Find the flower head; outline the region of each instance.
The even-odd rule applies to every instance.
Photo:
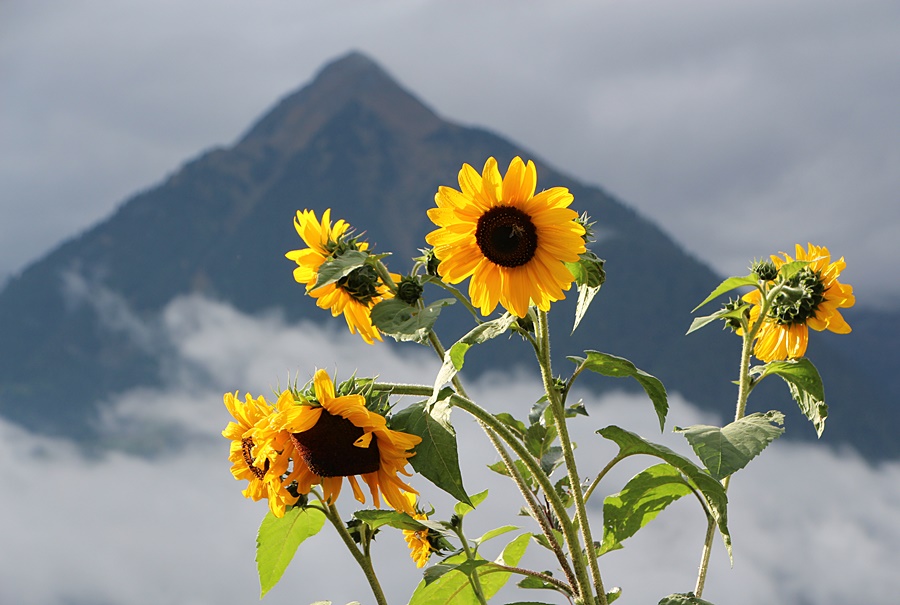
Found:
[[[426,236],[426,241],[434,247],[434,254],[441,261],[438,270],[443,279],[454,285],[470,276],[469,297],[485,316],[492,313],[498,303],[518,317],[524,317],[532,304],[544,311],[549,309],[550,303],[564,298],[563,291],[569,289],[574,278],[564,262],[577,262],[581,253],[585,252],[584,226],[577,221],[578,213],[568,208],[574,198],[565,187],[556,187],[535,194],[537,179],[535,164],[530,161],[526,164],[518,157],[514,158],[502,179],[495,159],[491,157],[486,162],[481,174],[468,164],[463,165],[458,178],[460,190],[442,186],[434,197],[437,207],[428,210],[428,216],[439,228]]]
[[[410,556],[416,564],[417,568],[421,568],[425,566],[431,555],[433,549],[429,537],[429,531],[427,528],[420,530],[402,530],[403,535],[410,551]],[[412,516],[417,520],[427,520],[427,515],[423,512],[416,511]],[[407,494],[410,506],[415,507],[416,500],[415,496],[411,494]]]
[[[270,419],[277,410],[262,397],[254,399],[247,393],[244,403],[237,398],[237,393],[225,393],[224,403],[236,422],[229,422],[222,434],[231,441],[229,460],[233,463],[231,471],[236,480],[246,480],[250,483],[242,492],[244,496],[253,500],[268,499],[270,510],[278,517],[283,517],[286,508],[297,502],[298,498],[285,488],[291,481],[283,478],[288,472],[293,447],[286,432],[270,431]]]
[[[368,244],[349,237],[349,224],[341,219],[331,224],[330,209],[326,209],[322,216],[321,222],[317,220],[313,210],[297,211],[294,223],[297,232],[308,247],[286,253],[287,258],[296,262],[297,266],[294,270],[294,280],[306,285],[307,294],[316,299],[317,307],[331,310],[333,316],[343,314],[351,333],[358,333],[369,344],[382,339],[379,332],[372,324],[369,309],[384,298],[391,296],[389,290],[380,280],[374,268],[366,263],[336,281],[316,287],[321,266],[328,261],[336,259],[351,251],[365,253],[368,249]]]
[[[803,357],[808,346],[808,327],[818,331],[828,330],[841,334],[849,333],[851,329],[838,309],[852,307],[856,302],[850,285],[839,283],[838,278],[846,265],[843,257],[833,263],[827,247],[809,244],[806,250],[797,243],[795,250],[797,260],[808,261],[807,265],[787,280],[784,288],[774,300],[757,334],[754,355],[765,362]],[[762,296],[760,290],[754,290],[742,298],[753,305],[750,310],[749,325],[755,325],[761,312]],[[796,260],[782,252],[784,258],[772,255],[772,263],[779,269],[785,264]]]
[[[366,408],[366,398],[359,394],[336,396],[334,383],[324,370],[317,370],[313,382],[315,398],[306,401],[302,396],[299,401],[288,391],[283,396],[292,400],[271,420],[275,429],[288,431],[295,450],[293,479],[297,482],[297,492],[307,494],[313,486],[321,483],[325,499],[333,503],[340,494],[344,478],[348,479],[356,499],[365,503],[365,497],[358,483],[357,475],[368,485],[375,507],[380,506],[380,495],[394,509],[412,514],[414,511],[405,494],[417,492],[398,477],[398,473],[410,476],[405,468],[412,449],[422,440],[417,436],[389,429],[383,416]]]

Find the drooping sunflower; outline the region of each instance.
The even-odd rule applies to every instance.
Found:
[[[402,530],[403,535],[410,551],[410,556],[416,564],[417,568],[421,568],[425,566],[431,555],[432,551],[432,547],[429,538],[429,529],[421,530]],[[427,514],[417,511],[412,515],[415,520],[427,520]],[[409,500],[410,506],[415,507],[416,499],[414,495],[408,493],[407,498]]]
[[[519,317],[524,317],[532,304],[544,311],[549,309],[550,303],[564,298],[563,290],[569,290],[574,278],[563,262],[578,262],[580,254],[585,253],[584,227],[576,221],[578,214],[568,207],[574,199],[566,187],[555,187],[535,194],[537,175],[534,163],[515,156],[502,179],[496,161],[492,156],[486,162],[480,175],[471,165],[464,164],[458,176],[460,190],[441,186],[435,196],[436,208],[428,209],[428,216],[439,228],[425,236],[440,261],[438,272],[446,282],[456,284],[470,276],[469,297],[485,316],[491,314],[498,304]]]
[[[808,328],[819,331],[828,330],[840,334],[850,333],[851,329],[838,309],[852,307],[855,303],[851,285],[839,283],[838,278],[847,265],[843,257],[833,263],[828,248],[809,243],[806,250],[799,244],[795,245],[796,260],[809,261],[809,264],[787,281],[792,293],[779,295],[773,303],[757,335],[753,355],[765,362],[798,358],[805,354],[808,344]],[[743,296],[744,301],[752,304],[749,321],[752,326],[758,320],[761,309],[762,295],[758,289]],[[774,255],[770,258],[777,268],[795,259],[783,252],[784,259]]]
[[[370,308],[391,294],[387,287],[380,281],[374,268],[366,264],[357,268],[336,282],[315,288],[320,268],[326,261],[331,260],[350,250],[366,252],[369,244],[347,237],[350,225],[341,219],[331,224],[330,209],[326,209],[319,223],[313,210],[298,211],[294,220],[296,231],[309,248],[290,251],[285,255],[298,264],[293,273],[295,281],[306,286],[307,293],[315,299],[318,307],[331,310],[333,316],[343,315],[351,333],[358,333],[370,345],[376,340],[382,340],[381,334],[371,323]]]
[[[350,484],[356,499],[364,503],[365,497],[358,483],[357,475],[367,484],[375,506],[380,507],[381,497],[394,509],[411,514],[415,512],[404,493],[419,493],[398,477],[398,473],[411,476],[405,469],[408,460],[414,453],[410,451],[422,440],[417,436],[389,429],[383,416],[366,408],[365,398],[358,394],[336,396],[334,383],[325,371],[320,369],[314,376],[315,401],[293,400],[293,405],[286,405],[273,419],[273,426],[289,433],[296,452],[291,478],[297,482],[297,492],[307,494],[313,485],[322,484],[324,500],[334,502],[338,498],[345,476]]]
[[[286,508],[297,502],[298,498],[285,489],[292,479],[282,480],[288,470],[293,446],[286,432],[273,432],[270,428],[270,420],[276,409],[261,396],[254,400],[248,393],[244,402],[239,401],[236,392],[224,394],[224,404],[236,422],[229,422],[222,434],[231,441],[229,460],[233,463],[231,471],[236,480],[248,480],[248,487],[241,492],[246,497],[256,501],[267,498],[271,512],[278,517],[283,517]]]

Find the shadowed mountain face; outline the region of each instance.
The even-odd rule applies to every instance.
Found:
[[[564,338],[571,328],[573,299],[554,307],[558,373],[571,369],[564,357],[592,348],[624,356],[663,380],[668,389],[728,418],[736,393],[732,384],[739,352],[737,338],[713,327],[685,337],[691,310],[720,280],[709,268],[686,254],[658,228],[599,189],[578,183],[514,144],[487,131],[458,126],[442,120],[363,55],[351,54],[325,67],[311,84],[281,101],[232,148],[213,150],[188,163],[165,183],[132,197],[108,220],[64,244],[11,281],[0,295],[0,414],[33,430],[89,438],[105,399],[130,387],[160,384],[166,373],[166,344],[151,327],[166,304],[179,295],[197,293],[228,302],[249,314],[280,308],[289,319],[324,317],[291,277],[292,263],[283,258],[286,251],[302,247],[291,222],[297,209],[332,210],[334,218],[346,218],[379,251],[393,251],[394,271],[404,271],[433,226],[425,216],[439,184],[456,186],[456,174],[464,161],[480,169],[486,157],[495,156],[503,169],[514,155],[536,160],[540,188],[567,186],[575,196],[573,208],[597,220],[594,252],[607,260],[608,280],[574,337]],[[864,374],[824,346],[816,346],[812,357],[825,377],[831,416],[826,434],[829,443],[850,443],[870,459],[899,457],[900,445],[886,430],[898,414]],[[496,352],[503,346],[502,367],[528,362],[528,347],[501,339],[474,350],[471,358],[498,367]],[[796,408],[781,384],[764,385],[756,405],[793,412]],[[445,341],[457,338],[471,326],[460,309],[451,309],[437,326]],[[790,436],[811,437],[815,433],[797,413],[789,414]],[[590,382],[597,389],[631,387],[619,379]]]

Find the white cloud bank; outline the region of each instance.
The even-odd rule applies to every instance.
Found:
[[[277,317],[251,318],[223,305],[194,298],[175,301],[166,311],[163,324],[179,356],[174,366],[195,370],[173,373],[169,388],[124,393],[105,419],[108,432],[136,436],[163,426],[178,426],[191,437],[187,445],[149,460],[116,451],[88,460],[69,444],[31,435],[0,423],[0,602],[21,605],[196,605],[258,602],[254,554],[256,529],[266,506],[244,499],[228,471],[227,442],[218,435],[229,419],[221,401],[222,392],[237,389],[266,394],[297,371],[304,381],[318,365],[346,377],[356,368],[363,375],[380,374],[384,380],[429,382],[437,366],[423,349],[364,345],[355,338],[310,324],[287,325]],[[871,468],[857,457],[829,449],[825,444],[776,443],[735,478],[730,495],[736,566],[732,570],[718,542],[705,597],[717,604],[891,605],[900,591],[900,550],[900,463]],[[623,586],[622,605],[651,605],[667,593],[692,589],[705,523],[696,503],[685,497],[619,550],[601,558],[606,584]],[[302,546],[283,580],[262,602],[271,605],[305,605],[319,599],[372,602],[360,572],[328,527]],[[685,452],[683,439],[670,433],[659,435],[651,405],[641,396],[582,394],[592,415],[573,423],[583,475],[595,472],[615,450],[592,432],[613,422]],[[473,422],[457,410],[455,415],[468,491],[492,490],[485,505],[466,519],[470,536],[510,521],[531,528],[524,518],[512,516],[520,505],[510,486],[482,466],[497,459]],[[404,604],[418,578],[399,535],[384,532],[376,542],[377,566],[392,602]],[[492,376],[471,385],[474,396],[494,412],[514,405],[522,417],[540,390],[534,378]],[[677,396],[673,396],[669,425],[711,421]],[[602,483],[598,497],[618,490],[630,475],[653,462],[633,460]],[[447,516],[447,498],[414,477],[413,483]],[[539,569],[555,566],[532,544],[528,556]],[[355,503],[347,492],[338,502],[347,517]],[[515,591],[517,600],[548,599],[548,595]],[[485,553],[495,555],[499,541]]]

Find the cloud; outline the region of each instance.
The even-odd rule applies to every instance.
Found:
[[[600,184],[663,225],[687,249],[725,274],[743,273],[748,260],[813,240],[848,258],[848,275],[862,304],[895,304],[898,283],[882,278],[900,251],[894,234],[900,226],[896,103],[900,74],[893,59],[900,51],[898,4],[889,0],[795,1],[758,0],[723,3],[709,0],[614,2],[529,3],[527,10],[512,11],[502,3],[399,2],[323,4],[160,1],[126,8],[117,3],[76,0],[52,9],[22,0],[4,2],[0,34],[0,69],[7,81],[0,151],[7,160],[0,168],[0,276],[16,270],[62,239],[96,222],[130,194],[153,183],[201,150],[233,141],[272,102],[308,80],[323,63],[354,48],[370,53],[414,92],[448,118],[489,128],[520,142],[555,165],[588,182]]]
[[[366,346],[356,337],[308,323],[288,324],[276,316],[248,317],[223,304],[192,297],[173,302],[165,311],[161,331],[174,343],[172,363],[199,370],[172,374],[167,388],[122,393],[103,422],[109,438],[153,440],[165,428],[177,427],[184,443],[157,442],[167,449],[145,458],[118,448],[87,458],[70,443],[32,435],[0,422],[0,510],[0,536],[0,602],[27,605],[87,604],[176,605],[252,602],[259,596],[254,559],[255,531],[266,510],[264,504],[245,500],[228,470],[227,443],[218,434],[229,420],[221,400],[224,391],[267,393],[296,373],[305,381],[317,367],[337,368],[341,376],[380,374],[385,380],[429,382],[437,366],[419,347]],[[896,544],[900,538],[900,463],[871,468],[856,456],[819,444],[776,443],[735,477],[730,495],[736,566],[730,570],[724,550],[717,542],[706,595],[712,602],[748,605],[764,602],[827,605],[859,602],[888,605],[900,589],[895,571],[900,563]],[[706,520],[695,503],[687,497],[674,504],[620,550],[604,556],[601,562],[606,584],[624,587],[623,605],[654,603],[667,593],[692,589]],[[339,604],[370,600],[362,575],[328,528],[302,546],[281,583],[262,602],[295,605],[328,598]],[[572,421],[583,476],[595,472],[616,450],[593,433],[597,428],[616,423],[685,453],[689,452],[681,436],[660,432],[651,404],[643,397],[620,394],[599,397],[581,390],[591,415]],[[490,488],[489,500],[465,520],[470,536],[509,522],[531,529],[526,519],[514,516],[520,505],[513,488],[483,467],[497,459],[472,419],[455,410],[466,487],[472,493]],[[532,376],[493,374],[469,385],[472,396],[493,412],[512,408],[522,418],[541,392],[538,381]],[[384,531],[376,543],[377,568],[392,602],[405,602],[418,579],[399,535]],[[618,490],[629,477],[652,461],[630,459],[602,482],[591,510],[599,527],[600,498]],[[669,425],[716,422],[673,393]],[[444,518],[450,513],[448,498],[415,476],[413,481]],[[540,569],[555,566],[532,544],[527,560]],[[347,517],[355,506],[346,493],[338,503]],[[485,545],[486,555],[495,556],[503,541]],[[535,598],[518,590],[517,599]]]

